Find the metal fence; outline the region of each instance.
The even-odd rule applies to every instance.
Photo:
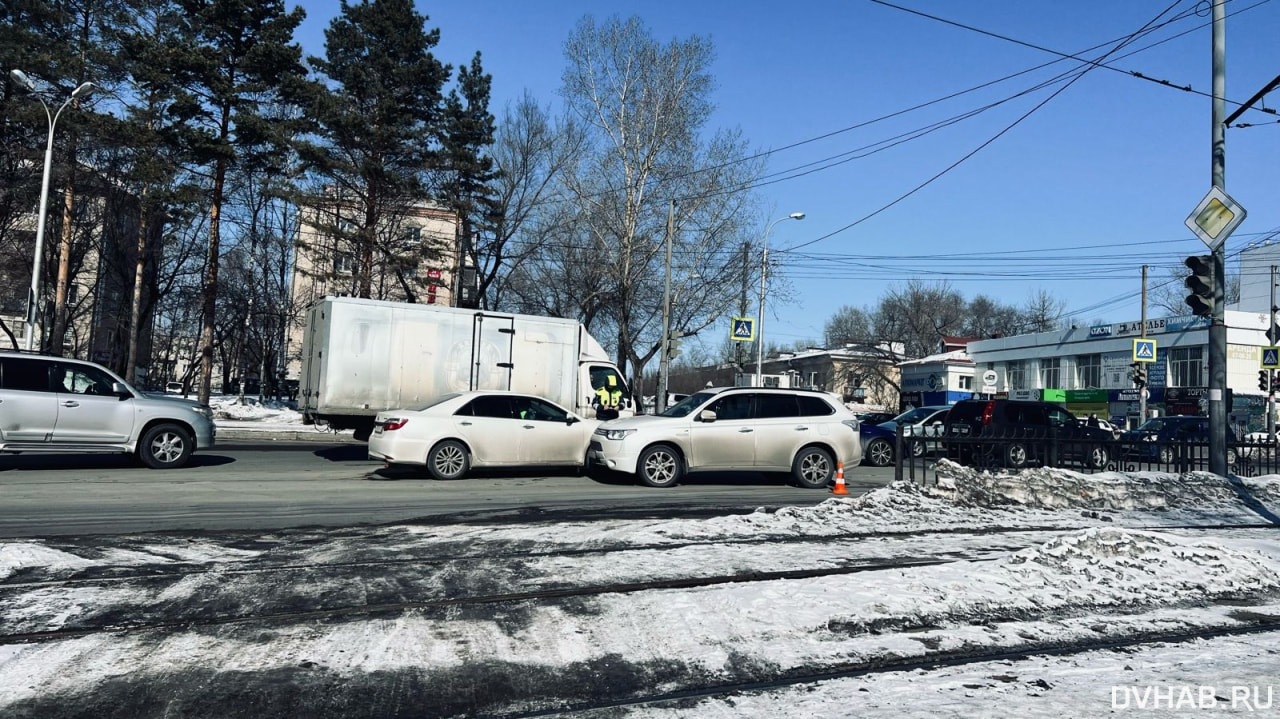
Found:
[[[895,450],[895,479],[922,483],[936,483],[936,463],[939,458],[946,458],[965,466],[994,471],[1016,472],[1030,467],[1062,467],[1085,473],[1154,471],[1173,473],[1209,470],[1209,443],[1201,438],[1170,441],[1147,439],[1084,440],[1058,437],[1054,432],[1014,432],[952,437],[906,437],[899,430]],[[1266,441],[1233,441],[1228,442],[1226,463],[1229,473],[1240,476],[1280,475],[1280,444]]]

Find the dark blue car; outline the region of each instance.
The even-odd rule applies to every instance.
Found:
[[[1209,418],[1202,416],[1188,415],[1154,417],[1135,429],[1122,433],[1121,439],[1125,444],[1128,456],[1169,465],[1178,457],[1180,445],[1189,444],[1196,445],[1209,443]],[[1231,466],[1237,464],[1238,454],[1236,447],[1228,446],[1227,451],[1227,464]],[[1236,444],[1235,438],[1228,433],[1228,444]],[[1192,455],[1197,453],[1189,450],[1183,450]]]
[[[859,430],[862,447],[862,461],[867,464],[879,467],[892,465],[895,461],[895,432],[882,427],[865,423],[860,423]]]

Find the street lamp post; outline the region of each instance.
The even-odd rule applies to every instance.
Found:
[[[96,86],[89,81],[78,86],[56,112],[51,113],[48,105],[38,95],[34,95],[45,110],[48,121],[48,132],[43,171],[41,194],[37,218],[36,239],[31,286],[29,292],[26,323],[25,350],[32,350],[38,311],[43,253],[43,241],[52,159],[54,133],[57,121],[62,113],[74,100],[93,91]],[[35,86],[31,79],[21,70],[15,69],[10,71],[10,78],[19,86],[30,93],[35,93]]]
[[[801,220],[805,218],[805,212],[793,212],[787,216],[779,218],[771,222],[766,228],[762,240],[761,281],[759,303],[759,311],[756,329],[757,356],[754,386],[758,387],[762,386],[763,340],[763,322],[765,306],[765,300],[768,254],[768,236],[774,226],[780,222],[790,219]]]

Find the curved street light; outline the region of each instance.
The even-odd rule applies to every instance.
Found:
[[[91,82],[84,82],[78,86],[56,112],[51,113],[49,107],[36,92],[34,82],[22,70],[12,69],[9,77],[20,87],[35,97],[45,110],[48,121],[48,132],[44,162],[40,203],[37,217],[36,240],[31,286],[29,292],[26,323],[25,350],[31,350],[34,338],[41,281],[41,274],[43,254],[43,241],[51,168],[54,133],[57,121],[63,111],[75,100],[94,91],[97,86]]]
[[[780,222],[791,219],[800,220],[805,219],[805,212],[793,212],[787,216],[776,219],[767,226],[762,239],[761,282],[759,301],[759,312],[757,320],[756,333],[757,350],[756,367],[754,386],[758,387],[762,386],[763,338],[763,322],[765,306],[765,297],[767,270],[768,244],[768,237],[774,226]]]

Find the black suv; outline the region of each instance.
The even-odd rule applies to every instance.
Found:
[[[998,465],[1013,468],[1022,468],[1033,462],[1054,466],[1063,460],[1074,460],[1096,470],[1107,466],[1114,440],[1111,432],[1082,422],[1060,405],[1048,402],[997,399],[993,400],[964,400],[953,405],[944,422],[943,433],[948,457],[965,464]]]
[[[1201,451],[1190,449],[1198,444],[1206,447],[1210,441],[1209,417],[1194,415],[1173,415],[1154,417],[1135,429],[1123,433],[1121,438],[1125,443],[1126,456],[1162,464],[1171,464],[1183,459],[1194,459]],[[1241,454],[1248,454],[1248,447],[1236,447],[1241,441],[1229,432],[1227,436],[1226,460],[1229,467],[1236,465]]]

